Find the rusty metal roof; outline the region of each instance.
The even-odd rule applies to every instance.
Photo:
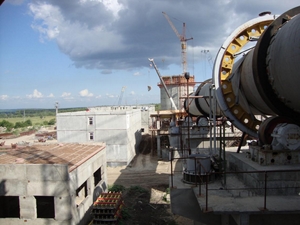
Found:
[[[74,143],[65,143],[63,144],[57,144],[39,145],[27,146],[21,147],[19,146],[15,149],[10,146],[6,145],[0,147],[0,164],[67,164],[69,167],[69,171],[71,171],[92,157],[99,152],[105,149],[105,143],[100,143],[97,145],[82,144]]]

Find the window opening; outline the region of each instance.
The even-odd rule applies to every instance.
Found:
[[[102,180],[101,175],[101,166],[96,172],[95,170],[93,177],[94,175],[94,186],[95,186]]]
[[[20,218],[20,210],[19,197],[17,196],[0,196],[0,218]]]
[[[52,196],[35,196],[36,202],[37,214],[37,218],[55,218],[55,212],[54,201],[54,197]]]
[[[94,133],[93,132],[89,132],[89,140],[94,140]]]
[[[89,125],[93,125],[93,117],[89,117],[88,120],[89,118]]]
[[[81,186],[77,188],[76,193],[76,197],[75,201],[76,205],[78,205],[88,196],[87,181],[85,181]]]

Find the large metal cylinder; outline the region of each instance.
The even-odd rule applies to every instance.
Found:
[[[298,113],[300,112],[300,97],[299,99],[300,90],[299,92],[300,76],[300,15],[296,15],[296,16],[282,25],[282,26],[271,39],[267,54],[266,60],[267,70],[268,79],[273,91],[274,97],[283,103],[285,107]],[[274,106],[275,110],[278,106]],[[278,115],[282,112],[278,111]]]
[[[213,74],[214,82],[216,89],[216,96],[222,112],[229,118],[236,127],[254,137],[258,137],[258,133],[259,127],[264,118],[270,115],[277,115],[289,118],[296,123],[300,122],[300,55],[300,6],[283,13],[282,16],[266,15],[249,21],[238,28],[227,39],[222,46],[219,51],[215,61]],[[249,41],[256,42],[252,50],[246,49]],[[242,51],[244,55],[240,57]]]
[[[195,116],[204,116],[209,117],[209,115],[212,115],[212,111],[215,106],[216,111],[216,115],[219,116],[221,115],[221,111],[218,105],[217,104],[216,99],[214,102],[214,98],[212,90],[212,79],[209,79],[205,81],[200,85],[199,85],[195,92],[190,96],[190,98],[185,100],[184,104],[184,108],[190,115]]]

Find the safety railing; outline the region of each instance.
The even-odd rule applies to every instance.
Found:
[[[298,189],[297,193],[299,194],[300,187],[299,185],[291,186],[287,185],[283,185],[280,187],[276,187],[268,185],[268,183],[273,182],[275,181],[273,180],[268,180],[268,176],[273,173],[295,173],[300,173],[300,170],[268,170],[264,171],[238,171],[218,172],[214,172],[206,173],[205,177],[205,181],[202,184],[205,185],[205,211],[208,211],[209,199],[209,191],[232,191],[237,190],[244,191],[242,190],[252,191],[256,191],[259,193],[258,195],[263,197],[263,206],[260,210],[267,210],[267,199],[268,195],[267,194],[268,190],[280,190],[281,190],[281,192],[289,193],[287,189]],[[263,174],[261,175],[264,176],[259,178],[264,178],[259,181],[262,182],[262,187],[250,187],[246,185],[248,187],[240,188],[229,188],[225,186],[223,189],[209,188],[209,177],[213,175],[226,176],[230,174],[233,174],[238,176],[244,174]],[[201,183],[199,185],[199,195],[201,195]],[[299,174],[294,176],[296,177],[300,176],[299,175]],[[295,183],[297,180],[296,178]],[[285,181],[280,181],[283,182]]]
[[[263,198],[263,206],[259,208],[263,211],[267,210],[267,204],[268,196],[281,195],[285,195],[284,193],[290,194],[294,192],[295,196],[300,194],[300,183],[296,177],[300,177],[300,172],[299,168],[294,170],[275,170],[253,171],[235,171],[213,172],[200,172],[195,170],[194,174],[195,178],[197,175],[199,179],[195,179],[193,185],[198,188],[198,196],[205,197],[205,211],[208,211],[210,191],[221,192],[228,191],[226,192],[243,191],[253,192],[255,196],[259,196]],[[228,181],[226,184],[226,177],[231,175],[235,175],[237,178],[246,175],[250,175],[257,182],[256,186],[252,186],[246,182],[240,182],[243,186],[234,187]],[[170,160],[171,166],[171,182],[170,184],[172,189],[174,186],[174,178],[175,174],[182,174],[183,171],[180,172],[179,168],[175,169],[173,160],[179,160],[177,161],[192,159],[188,157],[172,157],[172,160]],[[223,184],[222,188],[216,188],[216,186],[210,185],[216,182],[220,182]],[[281,173],[289,173],[289,175],[285,175],[282,177],[288,177],[288,180],[281,179]],[[283,185],[279,186],[274,185],[274,182],[283,183]],[[196,160],[199,158],[191,158],[195,160],[195,169],[196,167]],[[204,169],[202,165],[201,164],[201,169]],[[281,194],[277,194],[278,191]]]

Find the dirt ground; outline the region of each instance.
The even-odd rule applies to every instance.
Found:
[[[193,221],[190,220],[177,215],[172,215],[170,204],[170,198],[168,193],[170,169],[170,162],[160,160],[151,153],[150,136],[145,136],[142,141],[139,150],[140,151],[128,166],[112,167],[107,167],[107,177],[109,187],[116,185],[120,185],[124,187],[123,193],[124,205],[124,218],[117,224],[122,225],[189,225],[193,225]],[[48,140],[44,143],[39,143],[34,134],[11,139],[5,139],[5,145],[10,145],[11,143],[44,144],[57,143],[57,140]]]
[[[139,152],[129,165],[121,167],[108,167],[107,169],[108,185],[123,185],[126,189],[123,194],[125,205],[125,211],[128,213],[129,217],[120,221],[120,224],[141,225],[194,225],[193,221],[177,215],[172,214],[170,205],[169,184],[169,178],[171,170],[170,162],[161,160],[157,158],[155,149],[151,151],[151,135],[144,135],[139,147]],[[153,146],[157,146],[155,142]]]
[[[151,156],[151,154],[138,154],[129,166],[117,167],[107,167],[108,185],[121,185],[126,188],[123,194],[126,214],[128,213],[129,217],[121,220],[119,224],[129,225],[193,225],[193,221],[190,220],[177,215],[172,215],[170,204],[170,197],[168,193],[170,169],[170,163],[165,161],[158,160],[156,156]]]

